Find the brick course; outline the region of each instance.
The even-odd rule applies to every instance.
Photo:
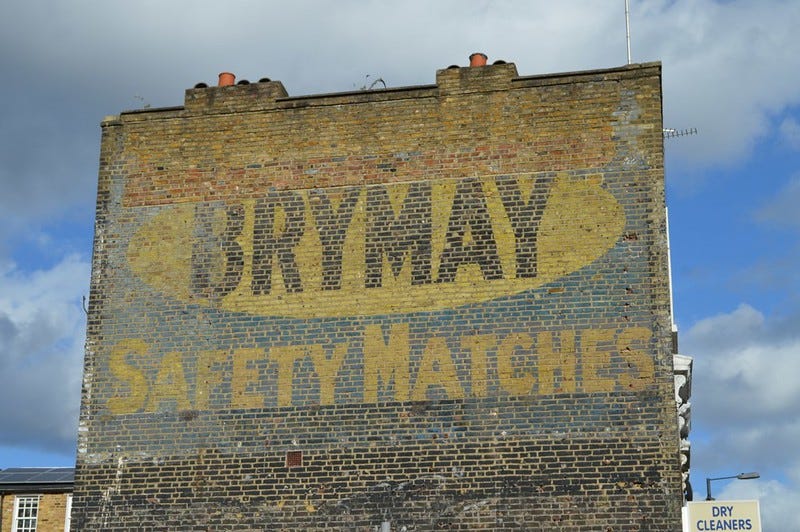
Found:
[[[184,107],[127,112],[103,121],[95,245],[73,521],[79,529],[373,530],[388,521],[393,530],[676,530],[680,521],[681,490],[671,357],[664,199],[660,64],[645,64],[598,71],[519,77],[513,64],[439,70],[436,85],[290,98],[279,81],[187,90]]]

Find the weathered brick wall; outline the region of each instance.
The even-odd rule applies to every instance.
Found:
[[[289,98],[279,82],[188,90],[184,107],[124,113],[104,121],[83,404],[73,522],[84,529],[311,529],[372,530],[388,521],[393,529],[676,530],[681,494],[670,343],[659,64],[550,76],[518,77],[513,64],[438,71],[435,86]]]

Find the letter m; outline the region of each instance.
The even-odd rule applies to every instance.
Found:
[[[409,329],[408,324],[396,324],[391,326],[388,343],[384,341],[382,325],[369,325],[365,327],[364,348],[364,401],[368,403],[377,403],[380,395],[386,395],[391,381],[394,381],[394,401],[407,401],[409,396]],[[378,393],[380,388],[384,390],[383,394]]]
[[[396,216],[385,185],[379,185],[368,188],[366,208],[367,214],[365,256],[366,267],[365,278],[365,288],[381,287],[385,255],[395,277],[399,276],[406,258],[410,255],[412,274],[412,285],[431,284],[431,250],[432,224],[431,187],[430,183],[418,182],[410,185],[403,201],[400,214]]]

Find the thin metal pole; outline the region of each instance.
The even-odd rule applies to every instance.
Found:
[[[626,29],[627,56],[627,64],[632,64],[631,53],[630,25],[629,4],[629,0],[625,0],[625,7]]]

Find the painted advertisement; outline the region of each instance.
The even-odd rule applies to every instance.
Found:
[[[127,264],[138,280],[165,299],[195,310],[178,313],[170,319],[186,319],[186,315],[204,316],[204,327],[190,320],[176,330],[198,332],[186,339],[122,338],[112,347],[108,363],[116,391],[106,404],[112,414],[154,412],[164,408],[200,410],[413,401],[506,395],[542,395],[642,390],[652,383],[655,363],[648,354],[653,339],[649,328],[634,324],[592,325],[597,309],[584,309],[587,319],[552,321],[552,308],[564,294],[564,288],[544,287],[579,273],[621,242],[626,223],[624,210],[598,174],[545,173],[316,189],[268,191],[262,196],[234,201],[178,204],[161,208],[136,226],[126,250]],[[537,318],[549,317],[549,327],[537,327]]]

